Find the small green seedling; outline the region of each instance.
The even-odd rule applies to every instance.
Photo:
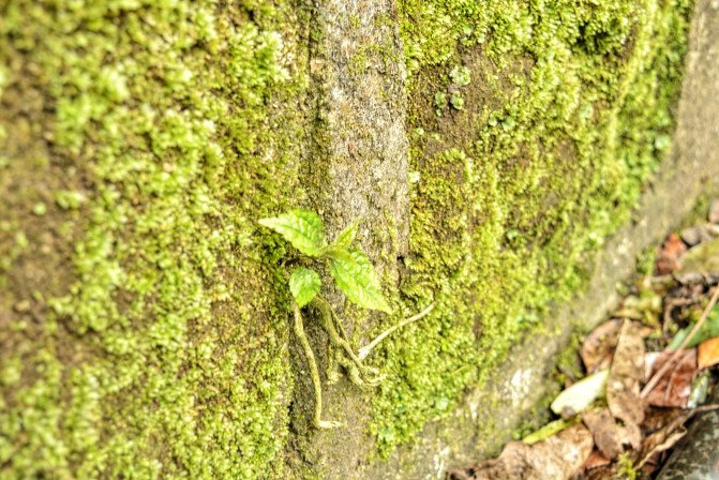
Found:
[[[303,255],[317,262],[327,262],[335,283],[350,301],[364,308],[392,314],[392,309],[383,294],[378,276],[368,256],[361,250],[352,246],[358,229],[356,223],[345,228],[332,243],[327,243],[323,221],[312,211],[294,210],[278,216],[259,220],[260,224],[277,232]],[[331,428],[339,426],[338,422],[322,420],[322,400],[319,370],[304,328],[302,309],[308,306],[314,310],[329,338],[330,348],[329,362],[343,367],[354,384],[361,387],[377,387],[384,377],[376,368],[365,365],[363,361],[376,345],[394,331],[427,315],[433,308],[433,304],[419,314],[404,320],[382,333],[356,354],[352,348],[343,324],[328,302],[319,293],[321,289],[321,278],[315,270],[302,266],[297,266],[290,275],[289,288],[294,300],[292,304],[293,320],[293,329],[300,342],[309,367],[315,393],[315,408],[313,422],[317,428]],[[327,375],[332,381],[337,379],[337,375],[331,373]]]

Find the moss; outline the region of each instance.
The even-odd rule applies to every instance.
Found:
[[[587,332],[583,332],[579,330],[575,330],[571,334],[566,346],[559,355],[557,359],[557,374],[554,376],[557,383],[562,386],[567,384],[567,382],[574,383],[584,377],[584,373],[580,355],[581,347]],[[554,393],[559,393],[561,388]]]
[[[440,417],[455,405],[467,387],[482,384],[520,336],[535,326],[551,304],[565,300],[585,284],[589,256],[626,218],[668,147],[673,127],[671,112],[680,83],[690,3],[686,1],[622,1],[603,4],[570,2],[520,3],[502,0],[483,4],[451,0],[423,1],[406,0],[400,4],[401,27],[410,77],[409,131],[421,132],[412,136],[411,169],[418,180],[412,183],[411,255],[405,260],[409,271],[403,290],[409,305],[421,305],[435,298],[439,306],[435,314],[398,335],[386,346],[384,368],[390,373],[374,402],[373,432],[384,455],[413,438],[428,420]],[[457,65],[467,66],[471,86],[462,90],[463,110],[437,117],[438,92],[456,90]]]
[[[654,273],[656,264],[657,251],[656,247],[652,246],[643,250],[637,257],[636,263],[637,267],[637,275],[640,277],[650,276]]]
[[[517,428],[511,433],[511,438],[516,441],[521,440],[532,433],[537,431],[549,423],[553,416],[550,410],[550,405],[562,389],[562,386],[556,379],[552,379],[551,388],[548,388],[547,391],[533,407]],[[490,429],[489,433],[492,433]]]
[[[263,478],[283,476],[282,450],[288,440],[290,390],[287,291],[279,264],[284,247],[255,229],[253,220],[307,201],[303,187],[320,193],[327,141],[322,117],[310,119],[302,100],[318,94],[307,91],[307,43],[323,29],[308,23],[306,7],[277,0],[233,2],[206,0],[45,1],[12,0],[0,6],[0,86],[4,108],[0,109],[0,186],[14,177],[11,206],[0,211],[0,272],[0,308],[13,314],[0,316],[0,341],[13,347],[0,351],[0,471],[3,477]],[[584,260],[626,217],[667,147],[672,129],[671,108],[679,82],[689,4],[683,0],[627,0],[599,5],[573,2],[536,3],[403,0],[399,14],[409,72],[411,152],[411,244],[400,289],[406,312],[437,302],[435,313],[388,338],[377,358],[388,377],[373,400],[372,430],[382,455],[411,440],[429,420],[448,414],[468,387],[483,384],[520,336],[537,327],[548,306],[575,293],[587,276]],[[361,73],[369,56],[378,55],[389,64],[397,61],[386,46],[374,45],[353,59],[352,73]],[[311,130],[317,158],[301,167],[301,144]],[[375,240],[398,241],[379,231]],[[42,203],[43,217],[31,214]],[[393,23],[389,15],[375,21]]]
[[[617,472],[618,478],[629,480],[636,480],[640,474],[630,456],[628,453],[624,453],[619,456],[618,461],[618,467],[619,467]]]
[[[87,478],[110,477],[157,478],[250,478],[280,475],[284,464],[277,461],[287,437],[287,399],[292,383],[288,374],[286,298],[275,263],[281,248],[256,231],[253,220],[304,199],[297,183],[299,148],[292,140],[302,136],[302,112],[294,100],[306,86],[301,39],[304,19],[290,6],[281,2],[235,2],[171,0],[39,2],[16,0],[0,6],[0,58],[2,82],[7,91],[29,89],[23,82],[35,82],[50,118],[32,128],[30,134],[49,141],[53,152],[46,157],[64,178],[80,177],[83,181],[57,188],[33,208],[34,214],[81,223],[58,230],[71,252],[72,278],[50,295],[40,325],[18,313],[1,336],[16,348],[2,351],[2,407],[0,415],[0,470],[4,478]],[[3,257],[3,270],[25,272],[30,285],[34,274],[21,251],[13,247]],[[34,223],[33,234],[46,232],[40,223]],[[25,161],[19,150],[10,164]],[[9,137],[19,132],[9,120]]]

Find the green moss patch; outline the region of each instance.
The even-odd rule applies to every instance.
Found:
[[[384,368],[391,372],[376,399],[372,430],[384,455],[413,438],[428,420],[443,416],[457,402],[466,387],[483,383],[522,333],[536,325],[551,303],[564,300],[584,284],[586,254],[602,245],[603,239],[625,221],[669,145],[673,126],[671,112],[680,83],[690,5],[688,1],[552,2],[512,2],[416,1],[401,1],[401,27],[411,76],[409,121],[412,134],[412,179],[411,256],[405,260],[410,273],[402,292],[418,306],[435,299],[440,306],[434,315],[400,333],[387,348]]]
[[[275,461],[287,438],[287,397],[289,390],[285,293],[273,287],[281,278],[273,265],[279,247],[270,239],[256,234],[255,219],[303,199],[296,180],[303,115],[294,100],[305,86],[299,17],[296,11],[281,3],[159,0],[39,2],[18,0],[0,6],[0,71],[9,92],[30,77],[43,104],[30,135],[35,143],[49,143],[48,160],[57,173],[78,179],[71,185],[50,185],[42,214],[71,221],[57,241],[69,247],[64,267],[72,276],[36,304],[45,309],[33,320],[20,310],[2,325],[3,340],[15,346],[1,352],[0,469],[4,478],[52,477],[57,478],[248,478],[279,474],[283,463]],[[18,269],[31,285],[38,273],[25,263],[19,239],[3,258],[5,270]],[[4,230],[20,229],[31,244],[49,228],[38,221],[30,223],[21,215],[5,222]],[[9,160],[16,178],[22,178],[26,151],[17,150]],[[9,138],[18,135],[21,109],[5,119]],[[26,294],[17,281],[10,283],[16,299]]]
[[[282,454],[287,445],[292,376],[289,369],[288,290],[279,261],[285,252],[274,236],[258,231],[256,220],[308,202],[306,190],[321,194],[310,168],[321,171],[321,122],[311,120],[305,101],[319,95],[308,91],[309,7],[280,1],[158,0],[11,0],[0,6],[0,185],[10,192],[0,212],[0,343],[10,346],[0,350],[0,477],[264,478],[284,476]],[[688,0],[535,3],[404,0],[398,7],[409,77],[408,130],[411,134],[411,240],[399,292],[409,313],[436,301],[436,311],[386,340],[375,357],[387,376],[373,400],[372,432],[383,456],[412,439],[427,422],[449,413],[467,388],[484,383],[520,336],[539,326],[550,304],[567,299],[584,284],[586,256],[624,221],[670,145],[673,105],[679,85],[690,6]],[[301,167],[302,144],[315,145],[319,157]],[[354,75],[368,68],[362,54],[349,67]],[[311,406],[295,405],[300,416]]]

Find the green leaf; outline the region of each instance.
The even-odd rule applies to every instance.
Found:
[[[715,306],[710,313],[709,313],[705,322],[687,344],[685,348],[692,348],[705,341],[712,338],[719,337],[719,306]],[[692,325],[679,331],[667,348],[671,351],[676,351],[694,327]]]
[[[577,416],[570,420],[559,419],[551,422],[525,437],[522,440],[525,444],[532,445],[548,438],[580,422],[582,417]]]
[[[321,287],[321,281],[319,275],[313,270],[302,267],[298,267],[292,274],[289,281],[290,290],[300,308],[308,304],[317,294]]]
[[[355,238],[357,233],[358,227],[357,221],[344,229],[337,237],[332,244],[331,248],[339,250],[345,250],[351,245]]]
[[[366,254],[356,249],[332,251],[331,267],[330,271],[338,286],[345,294],[349,300],[364,308],[379,310],[389,314],[391,309],[382,292],[378,276]]]
[[[264,226],[272,229],[281,235],[299,251],[309,256],[316,257],[320,256],[324,253],[326,246],[324,225],[320,217],[316,213],[309,211],[297,210],[293,210],[277,217],[260,219],[259,223]]]

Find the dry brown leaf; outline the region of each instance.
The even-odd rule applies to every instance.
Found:
[[[610,464],[594,468],[590,470],[586,470],[579,475],[574,477],[572,480],[613,480],[619,478],[618,467],[616,463],[612,463]]]
[[[623,450],[622,443],[622,433],[620,430],[608,408],[590,411],[582,415],[582,420],[592,434],[595,444],[605,458],[612,460],[616,459]]]
[[[686,410],[678,408],[671,408],[648,406],[645,410],[645,419],[642,425],[642,429],[648,435],[652,434],[664,428],[668,425],[673,422],[679,417],[685,414]]]
[[[639,450],[642,445],[642,441],[643,437],[641,429],[639,425],[634,423],[629,422],[625,422],[624,426],[620,427],[621,437],[623,444],[631,446],[635,450]]]
[[[530,446],[522,442],[511,442],[506,446],[501,454],[496,460],[492,460],[468,467],[453,469],[448,472],[450,479],[457,480],[558,480],[569,479],[581,469],[584,463],[591,453],[593,447],[592,434],[582,425],[575,425],[543,441]]]
[[[711,339],[702,342],[698,347],[698,369],[704,369],[719,364],[719,336]]]
[[[685,408],[691,391],[691,384],[697,369],[697,360],[696,349],[689,349],[682,352],[678,360],[668,372],[662,376],[658,383],[646,397],[645,402],[650,405],[668,407]],[[662,352],[654,363],[654,372],[658,371],[668,360],[674,352]]]
[[[626,427],[630,430],[632,439],[636,439],[636,431],[644,418],[644,409],[642,400],[639,394],[640,390],[640,384],[644,376],[644,346],[641,336],[641,324],[629,321],[625,321],[621,329],[617,346],[610,370],[607,386],[607,399],[609,408],[613,416],[623,421]]]
[[[608,367],[611,362],[611,355],[616,347],[621,325],[621,321],[617,319],[613,319],[604,323],[591,332],[582,344],[581,353],[582,360],[585,366],[587,373],[592,373],[603,368]]]
[[[684,244],[676,233],[672,233],[664,243],[657,257],[656,264],[657,273],[660,275],[665,275],[681,269],[681,265],[678,258],[687,250]]]
[[[648,436],[645,441],[638,457],[640,459],[637,466],[641,468],[653,455],[669,449],[686,434],[686,430],[683,425],[691,416],[693,412],[683,412],[662,428]]]
[[[590,470],[606,466],[610,464],[611,460],[607,458],[599,451],[595,449],[590,455],[585,462],[583,466],[584,470]]]

